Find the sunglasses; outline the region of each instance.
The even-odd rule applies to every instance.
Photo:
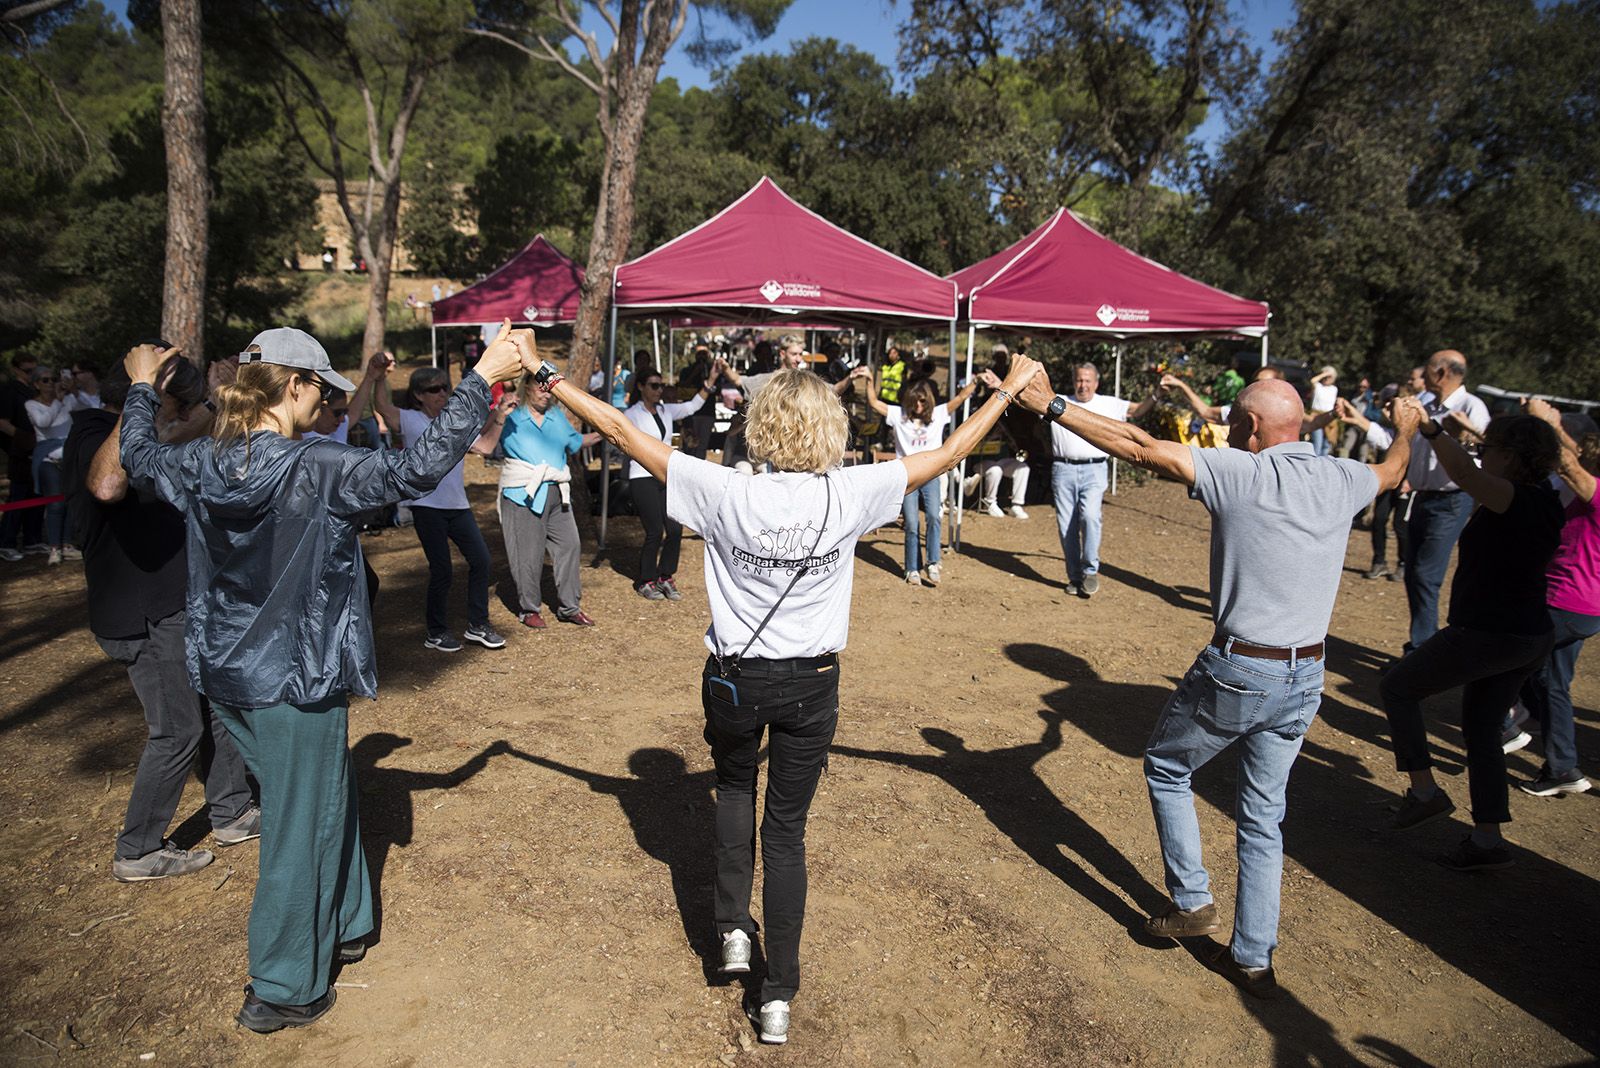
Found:
[[[663,382],[658,380],[656,381],[648,381],[643,383],[643,388],[659,389],[663,387]]]
[[[346,406],[344,407],[329,407],[328,411],[333,414],[342,418],[348,413],[349,408]]]
[[[415,391],[419,394],[436,394],[446,392],[448,388],[447,385],[439,384],[422,388]]]
[[[324,402],[335,387],[318,377],[306,377],[302,376],[301,381],[308,383],[317,389],[320,397]]]

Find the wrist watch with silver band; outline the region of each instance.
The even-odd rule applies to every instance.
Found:
[[[1066,408],[1067,402],[1064,396],[1060,395],[1055,395],[1047,408],[1047,414],[1050,419],[1054,420],[1059,418],[1064,412]]]

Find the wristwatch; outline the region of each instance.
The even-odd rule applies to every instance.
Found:
[[[1063,395],[1055,395],[1047,407],[1047,414],[1050,419],[1057,419],[1065,412],[1067,402]]]
[[[558,368],[548,361],[542,361],[539,369],[535,372],[534,379],[535,383],[542,388],[547,389],[551,388],[553,381],[562,377]]]

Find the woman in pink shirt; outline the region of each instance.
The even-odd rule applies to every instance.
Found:
[[[1536,797],[1585,792],[1591,784],[1577,769],[1574,717],[1570,688],[1584,640],[1600,632],[1600,515],[1595,498],[1596,474],[1600,472],[1600,434],[1588,433],[1577,442],[1563,430],[1560,414],[1543,400],[1531,399],[1524,402],[1527,411],[1554,426],[1563,446],[1558,474],[1573,496],[1566,506],[1560,546],[1547,571],[1547,605],[1555,632],[1555,646],[1544,664],[1525,684],[1519,697],[1541,729],[1546,763],[1536,779],[1519,784],[1523,791]]]

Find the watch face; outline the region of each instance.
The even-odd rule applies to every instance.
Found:
[[[1052,416],[1059,416],[1064,412],[1066,405],[1065,399],[1057,394],[1051,401],[1047,409],[1048,413]]]

